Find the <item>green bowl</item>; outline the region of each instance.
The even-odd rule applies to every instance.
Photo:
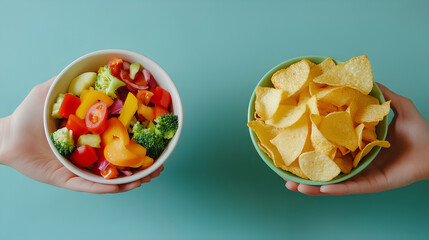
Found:
[[[298,183],[301,183],[311,185],[323,185],[336,183],[344,181],[356,175],[368,166],[374,159],[380,151],[381,147],[377,146],[372,149],[360,162],[358,166],[352,170],[349,174],[341,174],[330,181],[325,182],[321,182],[304,179],[293,174],[276,167],[271,159],[264,151],[259,148],[258,144],[259,140],[255,132],[249,128],[250,136],[256,150],[264,162],[275,172],[280,176]],[[292,64],[303,59],[307,59],[317,64],[318,64],[325,60],[328,57],[320,56],[302,56],[285,61],[271,69],[271,70],[264,75],[257,85],[263,87],[273,87],[271,80],[272,75],[277,71],[281,69],[286,68]],[[377,138],[384,141],[386,138],[388,126],[388,119],[386,115],[383,120],[376,126],[376,130]],[[249,103],[248,112],[248,122],[255,120],[254,116],[255,108],[255,91],[254,89]],[[383,95],[378,86],[374,83],[372,90],[369,95],[376,97],[381,103],[385,102]],[[337,64],[341,63],[340,61],[333,59]]]

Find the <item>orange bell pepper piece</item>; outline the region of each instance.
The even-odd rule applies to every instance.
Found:
[[[116,167],[109,164],[105,170],[106,171],[100,171],[100,174],[106,179],[111,179],[116,178],[119,174]]]
[[[146,90],[139,90],[137,94],[137,98],[141,104],[148,105],[152,96],[154,95],[154,93],[150,91]]]
[[[90,91],[84,94],[81,98],[81,103],[77,110],[76,109],[76,114],[80,119],[84,119],[89,108],[93,105],[99,101],[102,101],[106,103],[107,107],[110,107],[113,103],[114,101],[107,95],[103,92],[101,91],[97,91],[93,90],[95,91]]]
[[[122,142],[123,145],[128,145],[129,141],[130,141],[129,136],[129,135],[126,128],[125,127],[118,118],[109,118],[111,119],[107,120],[107,125],[105,131],[102,133],[101,138],[101,143],[103,147],[107,145],[113,141],[113,140],[118,139]]]
[[[107,144],[104,150],[104,155],[108,161],[112,164],[117,166],[137,168],[143,165],[146,159],[146,149],[142,146],[138,144],[133,140],[130,141],[128,145],[124,145],[120,140],[116,139],[111,142]]]
[[[141,117],[142,117],[147,120],[152,121],[154,120],[154,117],[153,108],[140,103],[139,101],[138,108],[137,112],[140,118]]]
[[[120,114],[119,119],[126,128],[129,124],[132,118],[136,112],[138,108],[138,101],[136,97],[130,92],[129,92],[126,99],[123,107]]]

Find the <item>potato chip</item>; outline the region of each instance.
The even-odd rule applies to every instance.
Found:
[[[365,124],[365,128],[363,130],[362,135],[362,139],[368,141],[372,142],[373,141],[377,140],[377,137],[376,130],[375,126],[373,126],[367,127]]]
[[[354,119],[357,111],[358,109],[358,103],[354,100],[352,100],[346,110],[350,115],[352,119]]]
[[[365,126],[364,124],[359,124],[361,125],[358,125],[355,129],[356,134],[358,138],[358,145],[360,150],[362,150],[364,147],[364,143],[362,139],[363,135],[363,130]]]
[[[319,112],[321,116],[325,116],[333,112],[336,112],[340,109],[334,105],[330,103],[322,101],[317,101],[318,107]]]
[[[365,107],[369,105],[378,105],[380,104],[377,98],[374,97],[370,95],[365,95],[359,92],[358,92],[356,96],[357,98],[355,99],[358,104],[358,108],[360,109]]]
[[[311,97],[307,102],[307,106],[309,110],[310,114],[320,115],[319,114],[321,113],[319,113],[317,100],[315,96]]]
[[[323,135],[326,138],[332,142],[340,146],[343,146],[352,151],[356,150],[358,146],[357,139],[353,125],[353,123],[349,113],[342,111],[344,112],[334,112],[327,115],[321,122],[319,127],[320,131]]]
[[[345,155],[340,158],[334,158],[333,160],[338,167],[340,168],[341,172],[345,173],[346,174],[350,173],[352,168],[353,168],[353,160],[349,155]]]
[[[315,114],[311,114],[313,115],[310,115],[310,118],[313,123],[317,126],[319,126],[320,123],[323,119],[323,117],[319,115]]]
[[[344,156],[351,152],[351,151],[343,146],[338,146],[338,148],[342,156]]]
[[[372,122],[364,122],[365,126],[365,127],[369,128],[372,127],[376,127],[378,125],[379,121],[374,121]]]
[[[317,83],[327,84],[333,86],[346,86],[357,90],[365,94],[369,94],[373,87],[373,79],[371,66],[367,56],[361,56],[350,59],[349,61],[340,64],[312,80]]]
[[[270,140],[277,136],[279,134],[283,131],[283,129],[279,129],[269,125],[265,124],[263,121],[259,120],[255,120],[247,123],[248,127],[249,127],[255,132],[258,137],[260,144],[261,145],[265,147],[263,148],[262,148],[273,161],[276,166],[279,166],[279,164],[283,164],[283,162],[282,158],[280,154],[275,146],[271,144]]]
[[[314,96],[326,87],[329,85],[316,83],[312,81],[310,81],[309,84],[309,91],[311,96]]]
[[[323,154],[313,151],[307,152],[300,155],[299,160],[299,164],[301,169],[304,173],[310,180],[317,181],[327,181],[331,180],[338,175],[341,171],[335,162],[327,156]]]
[[[355,157],[353,162],[353,166],[356,167],[364,156],[365,156],[376,146],[385,147],[383,148],[388,148],[390,147],[390,143],[387,141],[376,140],[366,145]]]
[[[264,146],[265,145],[261,144],[260,140],[258,143],[258,146],[272,159],[274,159],[274,155],[272,151]]]
[[[335,62],[330,58],[327,58],[321,63],[312,67],[311,68],[310,73],[310,77],[308,78],[312,79],[323,74],[324,73],[336,66]]]
[[[256,91],[255,107],[255,111],[261,118],[266,119],[270,119],[274,114],[277,110],[281,101],[284,99],[286,93],[283,90],[266,87],[257,87],[255,93]]]
[[[288,171],[302,178],[307,179],[309,179],[308,178],[301,169],[298,161],[294,161],[288,166],[283,165],[279,167],[282,168],[284,170]]]
[[[346,105],[349,105],[353,99],[357,98],[357,91],[351,88],[347,87],[334,87],[330,86],[321,91],[317,94],[316,95],[317,99],[323,101],[330,103],[338,107]]]
[[[302,151],[307,140],[309,129],[308,124],[308,120],[307,116],[302,116],[300,120],[293,125],[285,129],[273,139],[270,142],[277,147],[277,149],[282,157],[284,162],[287,167],[298,158]]]
[[[316,124],[315,124],[312,119],[311,124],[311,134],[310,136],[311,142],[316,152],[318,152],[330,157],[330,158],[334,158],[337,148],[337,146],[325,138],[319,130]]]
[[[380,105],[369,105],[363,108],[358,110],[356,113],[355,121],[359,123],[370,122],[378,122],[382,120],[383,120],[384,116],[388,115],[388,114],[390,110],[390,100]]]
[[[306,105],[293,106],[289,105],[280,105],[277,111],[271,119],[266,120],[266,124],[268,124],[278,128],[285,128],[291,126],[297,122],[304,114],[306,111]]]
[[[311,65],[310,67],[309,61],[304,59],[300,61],[289,66],[288,68],[279,70],[272,76],[271,80],[276,89],[282,89],[290,94],[288,95],[290,96],[300,92],[302,90],[308,85],[308,79],[310,71]]]

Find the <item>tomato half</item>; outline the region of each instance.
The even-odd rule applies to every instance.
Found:
[[[111,70],[111,74],[115,76],[117,76],[122,68],[123,62],[123,60],[119,58],[114,57],[109,61],[107,65]]]
[[[156,87],[153,92],[154,94],[149,101],[166,109],[167,109],[171,102],[171,97],[170,93],[162,88],[158,87]]]
[[[70,159],[74,164],[80,167],[87,167],[94,163],[98,160],[98,157],[94,148],[90,146],[86,145],[85,145],[78,147],[71,156]]]
[[[107,107],[106,103],[102,102],[99,102],[91,106],[87,112],[85,119],[85,123],[89,131],[96,134],[101,134],[106,129],[107,113]]]

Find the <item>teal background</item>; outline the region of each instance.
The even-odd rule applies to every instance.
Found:
[[[266,166],[253,148],[246,125],[247,107],[253,89],[261,77],[270,69],[283,61],[297,56],[312,55],[330,56],[341,61],[366,53],[371,60],[375,80],[386,85],[398,93],[412,98],[424,117],[429,120],[427,63],[429,35],[429,3],[424,1],[102,1],[0,1],[0,60],[1,84],[0,118],[11,114],[34,85],[47,80],[58,73],[73,60],[89,52],[110,48],[120,48],[138,52],[155,60],[171,75],[181,93],[184,109],[184,127],[180,141],[160,177],[136,190],[121,194],[96,195],[69,191],[33,181],[8,167],[0,166],[0,239],[244,239],[364,239],[427,239],[429,235],[428,221],[429,182],[419,182],[403,188],[380,193],[363,195],[310,197],[285,189],[283,181]]]

